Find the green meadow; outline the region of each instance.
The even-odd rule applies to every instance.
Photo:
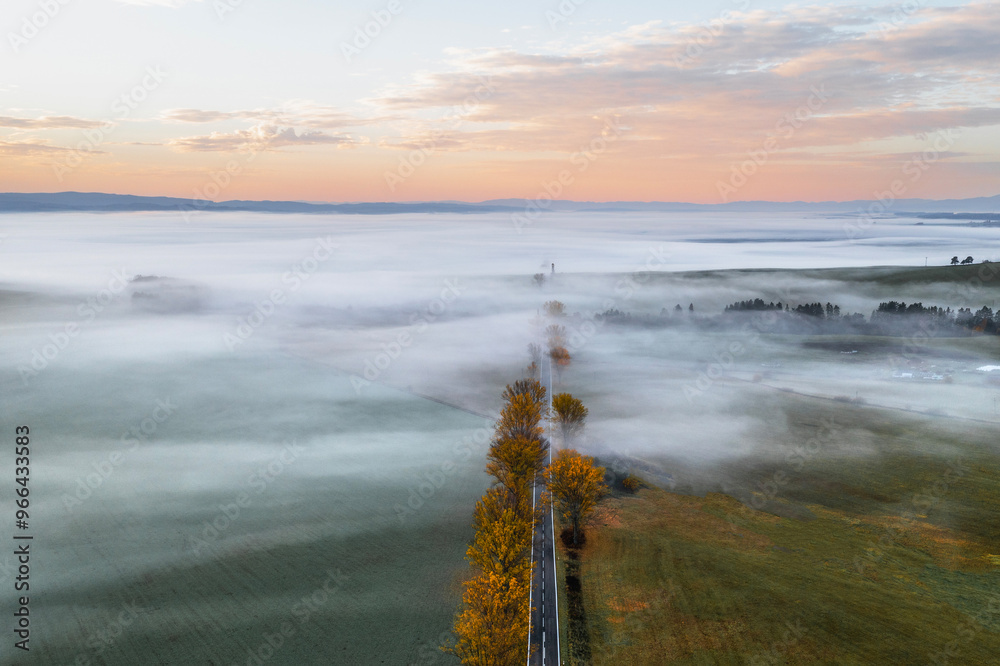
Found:
[[[642,663],[737,664],[993,663],[1000,652],[1000,461],[995,428],[788,395],[773,396],[762,409],[787,417],[790,437],[781,439],[779,456],[729,461],[726,466],[731,493],[681,494],[650,485],[633,494],[617,489],[596,512],[579,562],[586,630],[569,649],[575,654],[590,654],[594,664]],[[862,436],[866,441],[866,455],[846,455]]]

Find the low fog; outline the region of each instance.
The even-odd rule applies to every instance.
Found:
[[[324,216],[204,214],[186,221],[179,215],[4,215],[0,250],[3,398],[7,427],[28,423],[37,442],[33,488],[45,573],[39,590],[56,655],[68,661],[122,604],[136,598],[148,617],[132,628],[155,642],[185,631],[203,632],[157,591],[213,566],[218,578],[184,602],[238,615],[241,605],[226,598],[232,572],[244,566],[281,567],[281,548],[298,543],[319,543],[350,577],[336,608],[345,642],[357,641],[381,604],[397,605],[398,625],[384,640],[403,659],[447,627],[450,566],[462,559],[472,505],[488,481],[482,471],[489,430],[503,386],[527,373],[529,342],[544,345],[547,324],[564,325],[571,363],[559,371],[555,391],[574,393],[591,410],[587,430],[573,445],[671,487],[697,492],[731,488],[733,464],[782,455],[801,436],[787,426],[789,399],[800,397],[928,415],[956,433],[977,422],[998,422],[999,373],[980,369],[998,363],[1000,337],[964,331],[910,339],[809,329],[772,330],[759,312],[722,316],[726,305],[755,298],[797,306],[817,302],[868,318],[881,302],[892,300],[953,308],[996,308],[998,274],[976,285],[896,280],[896,267],[945,266],[953,257],[1000,260],[995,229],[890,218],[860,225],[855,218],[789,215],[575,214],[546,214],[518,232],[507,215]],[[299,597],[323,582],[322,569],[310,564],[282,586],[239,583],[262,604],[263,621],[280,622]],[[874,453],[869,433],[846,423],[824,455],[865,457]],[[248,504],[214,536],[204,528],[243,492]],[[238,634],[232,644],[220,641],[215,657],[231,661],[253,637]],[[544,316],[544,302],[564,302],[567,315],[556,323]]]

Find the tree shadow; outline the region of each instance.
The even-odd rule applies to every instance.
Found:
[[[562,529],[560,537],[566,549],[568,560],[566,564],[566,593],[568,606],[567,611],[569,622],[568,633],[571,663],[578,662],[589,663],[592,656],[589,640],[589,633],[585,606],[582,591],[580,572],[580,560],[581,550],[586,540],[585,532],[579,535],[579,544],[573,544],[573,533],[571,528]]]

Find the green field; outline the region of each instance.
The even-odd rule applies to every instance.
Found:
[[[719,492],[696,497],[647,486],[634,495],[618,491],[605,501],[595,516],[582,555],[582,584],[588,648],[594,664],[887,663],[929,663],[933,655],[950,654],[947,663],[992,664],[1000,652],[1000,457],[994,428],[943,423],[929,418],[781,395],[764,407],[787,415],[790,436],[779,442],[783,457],[730,461],[725,470],[734,493],[748,504]],[[866,455],[843,455],[865,438]]]
[[[31,587],[32,651],[10,663],[55,665],[216,664],[442,664],[454,662],[438,650],[460,597],[466,543],[471,536],[470,509],[487,484],[482,468],[486,445],[477,444],[473,433],[491,424],[485,419],[393,389],[372,385],[359,397],[343,375],[294,359],[274,355],[199,359],[190,363],[111,365],[81,375],[67,364],[47,369],[31,387],[30,399],[18,407],[18,418],[31,426],[35,453],[32,497],[36,497]],[[119,435],[146,418],[161,398],[177,408],[134,448],[123,446]],[[79,479],[95,486],[77,493]]]

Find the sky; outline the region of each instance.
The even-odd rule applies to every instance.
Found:
[[[716,203],[737,200],[809,201],[871,199],[891,190],[896,197],[959,198],[1000,194],[1000,15],[994,2],[942,2],[793,4],[759,0],[712,0],[702,3],[586,0],[509,0],[497,4],[433,0],[371,0],[348,3],[290,0],[5,0],[0,18],[0,192],[93,191],[192,198],[332,201],[486,200],[509,197]]]

